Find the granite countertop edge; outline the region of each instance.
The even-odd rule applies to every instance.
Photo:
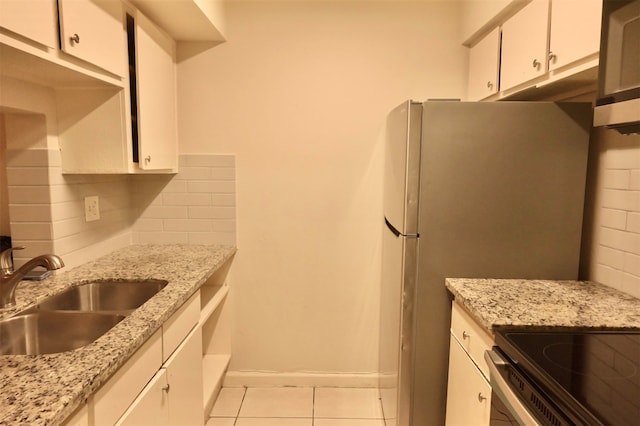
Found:
[[[56,425],[61,423],[118,370],[149,337],[174,313],[218,270],[235,255],[236,247],[219,245],[185,245],[181,244],[161,245],[142,244],[130,246],[40,282],[21,282],[16,291],[16,307],[6,310],[0,310],[0,319],[9,317],[51,295],[56,294],[71,286],[103,279],[160,279],[169,281],[166,287],[93,343],[75,350],[61,353],[33,356],[17,355],[13,356],[5,355],[0,357],[0,425],[26,424],[35,425]]]
[[[618,290],[596,282],[586,281],[558,280],[492,279],[447,278],[445,282],[446,287],[471,316],[491,334],[500,329],[519,327],[542,329],[547,328],[570,328],[574,330],[640,330],[640,299]]]

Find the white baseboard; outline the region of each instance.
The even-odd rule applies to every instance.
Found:
[[[327,373],[305,372],[289,372],[285,373],[277,372],[247,371],[227,371],[226,375],[223,382],[223,386],[228,387],[284,387],[288,386],[297,387],[334,387],[357,388],[378,388],[379,373]]]

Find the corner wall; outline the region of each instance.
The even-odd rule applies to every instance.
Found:
[[[178,122],[181,154],[235,152],[237,164],[238,251],[233,265],[234,321],[232,375],[242,381],[252,376],[272,384],[301,383],[298,378],[343,384],[338,377],[358,378],[377,373],[379,313],[380,251],[382,231],[382,147],[380,134],[387,112],[407,99],[462,98],[465,86],[466,54],[459,42],[459,3],[447,1],[323,1],[246,1],[226,3],[227,42],[178,63]]]

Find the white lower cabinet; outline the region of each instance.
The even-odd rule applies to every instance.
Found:
[[[489,425],[491,406],[491,389],[490,385],[456,339],[452,337],[450,345],[449,371],[446,416],[446,426],[452,426],[477,425],[475,426]]]
[[[446,412],[446,426],[461,426],[472,425],[477,426],[490,425],[491,397],[492,390],[487,378],[489,373],[484,356],[484,352],[493,346],[493,338],[477,323],[471,317],[458,303],[454,302],[452,309],[452,319],[450,345],[447,399]]]
[[[204,425],[203,401],[202,346],[201,329],[197,325],[165,364],[164,368],[167,372],[169,404],[169,425]]]
[[[162,353],[162,331],[158,329],[145,343],[95,394],[93,398],[93,417],[96,425],[114,425],[150,380],[161,367]]]
[[[169,390],[167,378],[167,370],[161,369],[151,380],[129,408],[116,424],[119,426],[137,426],[146,425],[169,426],[169,396],[167,392]]]
[[[147,385],[116,424],[133,426],[148,425],[201,425],[205,422],[202,410],[202,365],[201,360],[202,344],[200,328],[196,326]]]

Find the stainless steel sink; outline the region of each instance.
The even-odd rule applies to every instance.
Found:
[[[131,280],[127,281],[106,280],[92,282],[71,287],[60,293],[44,300],[35,306],[23,311],[12,317],[0,321],[0,355],[34,355],[63,352],[79,348],[94,341],[104,334],[133,311],[164,288],[168,282],[163,280]]]
[[[42,311],[26,314],[22,314],[0,321],[0,355],[36,355],[63,352],[79,348],[92,342],[104,334],[124,318],[124,315],[81,312],[62,312]]]
[[[167,281],[161,280],[140,280],[138,281],[96,281],[72,287],[39,303],[33,310],[79,311],[102,312],[107,311],[126,315],[142,305],[167,285]]]

